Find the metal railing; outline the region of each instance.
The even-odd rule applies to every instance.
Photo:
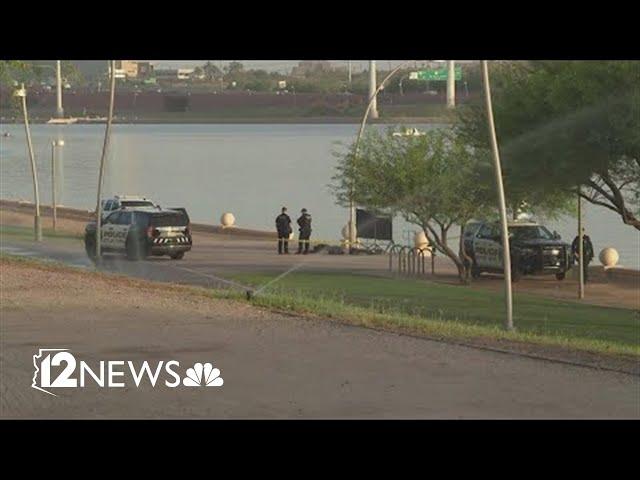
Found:
[[[396,270],[398,274],[404,274],[412,276],[426,276],[426,261],[427,253],[430,252],[431,262],[431,275],[435,275],[435,261],[436,251],[432,248],[421,249],[416,247],[404,246],[395,244],[389,250],[389,256],[388,269],[390,273]]]

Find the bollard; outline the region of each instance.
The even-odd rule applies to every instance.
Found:
[[[226,212],[221,216],[221,220],[220,221],[224,229],[225,228],[231,227],[234,225],[235,221],[235,217],[232,213],[228,212]]]

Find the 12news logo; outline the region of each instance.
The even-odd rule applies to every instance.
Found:
[[[138,367],[132,361],[114,360],[105,361],[101,360],[97,366],[92,367],[82,360],[78,362],[73,354],[67,349],[41,348],[37,354],[33,355],[34,373],[31,387],[48,394],[56,396],[50,389],[65,388],[83,388],[91,384],[106,388],[124,388],[132,384],[138,387],[144,383],[149,383],[153,388],[163,383],[167,388],[175,388],[180,386],[191,387],[219,387],[223,385],[224,381],[220,375],[221,371],[210,363],[196,363],[186,370],[184,377],[180,376],[177,370],[180,366],[179,361],[173,360],[156,362],[154,369],[146,360]]]

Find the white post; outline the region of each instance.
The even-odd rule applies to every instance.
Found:
[[[51,167],[52,189],[52,225],[54,232],[56,229],[57,220],[56,199],[56,189],[55,158],[55,153],[56,141],[53,141],[51,145]]]
[[[505,198],[500,160],[492,107],[492,103],[489,79],[488,61],[481,61],[483,82],[490,140],[493,156],[495,178],[498,193],[503,250],[503,256],[505,287],[505,295],[506,311],[505,328],[513,331],[512,298],[511,271],[511,262]]]
[[[379,117],[377,109],[377,95],[376,64],[375,60],[370,60],[369,65],[369,102],[371,102],[371,110],[370,114],[372,119],[376,119]]]
[[[447,63],[448,74],[447,79],[447,93],[446,91],[447,108],[455,108],[455,62],[450,59]]]
[[[579,299],[584,299],[584,263],[583,240],[582,211],[582,203],[580,193],[578,193],[578,240],[579,244],[578,248],[579,258],[578,264],[579,268],[579,290],[578,295]]]
[[[57,90],[57,102],[56,115],[59,119],[64,117],[64,112],[62,104],[62,88],[61,65],[61,61],[57,59],[56,64]]]
[[[31,136],[28,118],[28,115],[26,99],[26,90],[23,83],[15,95],[21,97],[21,101],[24,119],[24,120],[28,151],[30,159],[34,192],[35,209],[34,222],[34,233],[35,241],[40,242],[42,239],[42,235],[40,211],[40,205],[37,172]]]
[[[352,63],[349,59],[348,64],[348,83],[350,87],[352,83]]]
[[[115,61],[111,59],[110,64],[111,75],[110,82],[110,98],[109,109],[100,165],[97,193],[96,222],[96,262],[101,263],[101,232],[102,212],[101,193],[105,168],[105,164],[110,138],[110,134],[113,115],[115,90]]]

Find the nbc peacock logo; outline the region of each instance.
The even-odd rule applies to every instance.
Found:
[[[222,377],[220,377],[220,371],[218,368],[214,368],[211,363],[195,363],[192,368],[187,369],[186,374],[183,380],[183,385],[190,387],[200,387],[204,386],[211,387],[219,387],[223,385],[224,381]]]

